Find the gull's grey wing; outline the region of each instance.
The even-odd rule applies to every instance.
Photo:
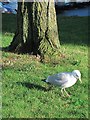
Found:
[[[52,84],[61,86],[68,82],[68,75],[65,74],[67,73],[59,73],[48,77],[48,82]]]
[[[71,73],[65,72],[61,73],[59,73],[55,76],[57,76],[57,80],[62,81],[70,79],[71,75]]]

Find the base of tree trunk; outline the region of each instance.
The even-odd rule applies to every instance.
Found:
[[[17,29],[14,37],[11,43],[7,49],[5,49],[11,52],[22,53],[28,53],[32,55],[39,55],[41,59],[41,61],[47,61],[49,62],[53,57],[54,59],[59,56],[57,55],[61,52],[59,51],[60,47],[60,44],[58,36],[57,24],[56,19],[56,14],[54,4],[54,2],[50,2],[51,1],[47,2],[19,2],[18,4],[17,21]]]

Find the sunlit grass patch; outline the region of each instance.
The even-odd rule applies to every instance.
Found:
[[[84,32],[80,26],[82,26],[86,29],[87,25],[82,23],[86,23],[86,18],[80,17],[76,17],[74,21],[74,17],[68,17],[66,18],[60,18],[61,24],[61,47],[60,49],[63,56],[61,56],[59,60],[59,64],[53,63],[55,62],[47,63],[41,63],[40,60],[35,57],[28,54],[19,54],[7,52],[3,51],[2,54],[3,65],[2,66],[2,84],[3,82],[2,88],[3,92],[2,101],[3,105],[2,110],[2,114],[3,118],[88,118],[88,45],[85,40],[87,39],[87,35],[82,35],[86,38],[79,41],[73,36],[78,35],[77,36],[78,40],[81,39],[82,38],[78,38],[79,36],[79,32],[80,30],[82,34],[84,34]],[[67,71],[69,72],[75,69],[79,69],[82,75],[82,85],[78,80],[75,85],[71,87],[66,89],[71,96],[70,98],[66,97],[62,97],[61,92],[59,87],[51,86],[53,87],[49,90],[50,86],[42,81],[42,80],[47,78],[49,74],[50,75],[55,74],[59,72]],[[3,42],[2,40],[3,47],[8,46],[12,40],[14,34],[8,33],[6,35],[5,30],[2,35],[3,37]],[[69,32],[70,29],[72,29],[68,27],[73,25],[73,29],[77,28],[77,30],[74,35],[72,33],[72,38]],[[76,42],[76,44],[73,44],[73,38]],[[81,21],[79,28],[78,29],[79,21]],[[75,26],[76,20],[77,22],[77,27]],[[72,39],[68,38],[69,34]],[[66,42],[62,40],[67,40]],[[69,21],[69,25],[68,24]]]

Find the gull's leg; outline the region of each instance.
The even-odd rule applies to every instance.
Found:
[[[65,89],[64,87],[64,90],[67,96],[70,97],[70,96]]]
[[[61,88],[61,92],[63,97],[65,97],[63,93],[63,89],[65,88]]]

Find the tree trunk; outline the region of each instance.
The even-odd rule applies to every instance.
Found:
[[[57,28],[56,15],[55,11],[54,2],[19,2],[18,5],[17,22],[17,29],[14,37],[12,42],[11,43],[9,47],[9,50],[15,52],[20,52],[24,53],[28,52],[28,53],[36,55],[38,54],[44,58],[45,54],[46,56],[50,56],[54,54],[54,52],[58,51],[60,47],[60,45],[59,41]],[[51,1],[53,0],[49,0]]]

